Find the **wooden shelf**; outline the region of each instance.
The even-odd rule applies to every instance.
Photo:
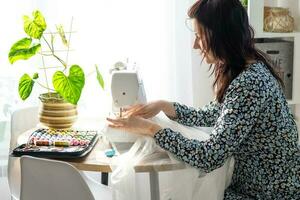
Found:
[[[287,102],[291,105],[296,104],[300,104],[300,55],[300,0],[248,0],[248,11],[249,21],[251,25],[255,31],[255,38],[281,38],[279,39],[291,38],[294,44],[293,69],[293,75],[292,94],[293,98]],[[279,7],[284,7],[289,8],[290,12],[294,19],[295,29],[298,30],[293,32],[287,33],[282,33],[264,32],[263,29],[264,10],[264,6]]]
[[[294,37],[298,35],[299,35],[300,28],[299,23],[300,25],[300,4],[299,0],[249,0],[248,3],[248,9],[249,21],[252,26],[255,30],[257,37]],[[295,29],[297,30],[296,32],[288,33],[274,33],[264,32],[263,30],[264,12],[264,8],[265,6],[278,7],[282,7],[289,8],[291,14],[294,18]],[[273,5],[268,5],[271,1]]]
[[[255,38],[281,38],[294,37],[298,37],[300,36],[300,32],[295,32],[285,33],[281,33],[265,32],[259,32],[255,33]]]

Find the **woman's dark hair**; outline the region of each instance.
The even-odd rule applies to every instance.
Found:
[[[263,52],[254,47],[254,30],[249,24],[247,13],[245,9],[242,5],[239,0],[198,0],[189,10],[188,14],[190,18],[195,20],[200,30],[195,30],[200,33],[200,36],[204,36],[204,46],[208,49],[199,49],[203,52],[211,51],[213,55],[219,62],[215,64],[212,72],[215,76],[213,86],[216,96],[216,100],[221,103],[222,102],[226,91],[232,80],[238,76],[247,66],[247,60],[259,60],[264,63],[272,74],[283,87],[283,82],[272,67],[270,60]]]

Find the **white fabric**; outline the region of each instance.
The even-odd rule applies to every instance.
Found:
[[[225,188],[228,184],[231,177],[232,165],[229,160],[222,167],[207,174],[189,166],[190,165],[186,165],[184,170],[170,171],[166,173],[161,173],[160,178],[161,183],[160,186],[160,196],[162,200],[166,200],[170,199],[175,200],[197,200],[201,199],[210,200],[222,200]],[[137,200],[137,198],[134,165],[140,162],[144,159],[148,159],[155,160],[157,157],[162,155],[156,152],[162,151],[155,143],[154,139],[147,137],[139,137],[139,138],[130,149],[129,151],[114,158],[112,166],[113,171],[111,177],[112,186],[115,192],[115,200]],[[203,141],[209,138],[209,128],[196,128],[183,126],[162,116],[159,116],[152,119],[157,123],[166,128],[167,127],[171,128],[176,131],[180,131],[183,135],[191,139],[195,139]],[[182,161],[177,160],[173,155],[169,153],[170,159],[176,163]],[[105,134],[109,134],[112,129],[108,128],[104,130]]]
[[[81,175],[87,184],[93,195],[95,199],[96,200],[111,200],[113,199],[113,195],[112,190],[109,186],[102,185],[104,184],[99,183],[92,178],[90,178],[88,174],[84,173],[81,172]]]

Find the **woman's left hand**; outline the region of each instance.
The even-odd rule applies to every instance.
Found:
[[[141,135],[154,136],[154,134],[158,132],[158,131],[163,128],[161,127],[155,123],[147,119],[141,118],[143,117],[135,116],[132,115],[125,118],[115,118],[117,119],[107,118],[107,119],[110,123],[108,126],[112,128],[122,129],[123,130],[133,133]]]

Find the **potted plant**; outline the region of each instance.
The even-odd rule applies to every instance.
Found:
[[[50,40],[45,36],[47,27],[45,19],[40,11],[37,10],[32,13],[32,17],[26,16],[23,17],[24,23],[24,30],[27,36],[14,43],[11,48],[8,55],[9,61],[12,64],[19,60],[26,60],[36,55],[40,55],[42,60],[43,66],[42,68],[46,83],[42,84],[38,81],[39,77],[39,73],[35,73],[31,76],[26,73],[20,78],[18,90],[20,98],[25,101],[32,93],[33,86],[37,84],[46,89],[47,92],[39,95],[42,105],[40,111],[40,122],[45,125],[51,128],[70,128],[77,118],[77,103],[80,98],[82,90],[85,84],[85,75],[83,70],[79,65],[75,64],[70,65],[63,59],[58,56],[54,46],[55,40],[55,35],[59,35],[66,49],[67,54],[69,51],[69,42],[66,38],[65,33],[61,25],[56,26],[57,32],[55,33],[49,32],[50,36]],[[45,57],[51,57],[59,63],[59,66],[46,67],[44,60]],[[49,68],[62,68],[62,70],[57,70],[52,77],[52,88],[49,83],[47,75]],[[104,82],[101,74],[96,66],[97,79],[103,89],[104,87]],[[44,49],[48,49],[47,54]],[[73,33],[71,29],[69,34]]]
[[[247,10],[248,4],[248,0],[240,0],[245,9]]]

